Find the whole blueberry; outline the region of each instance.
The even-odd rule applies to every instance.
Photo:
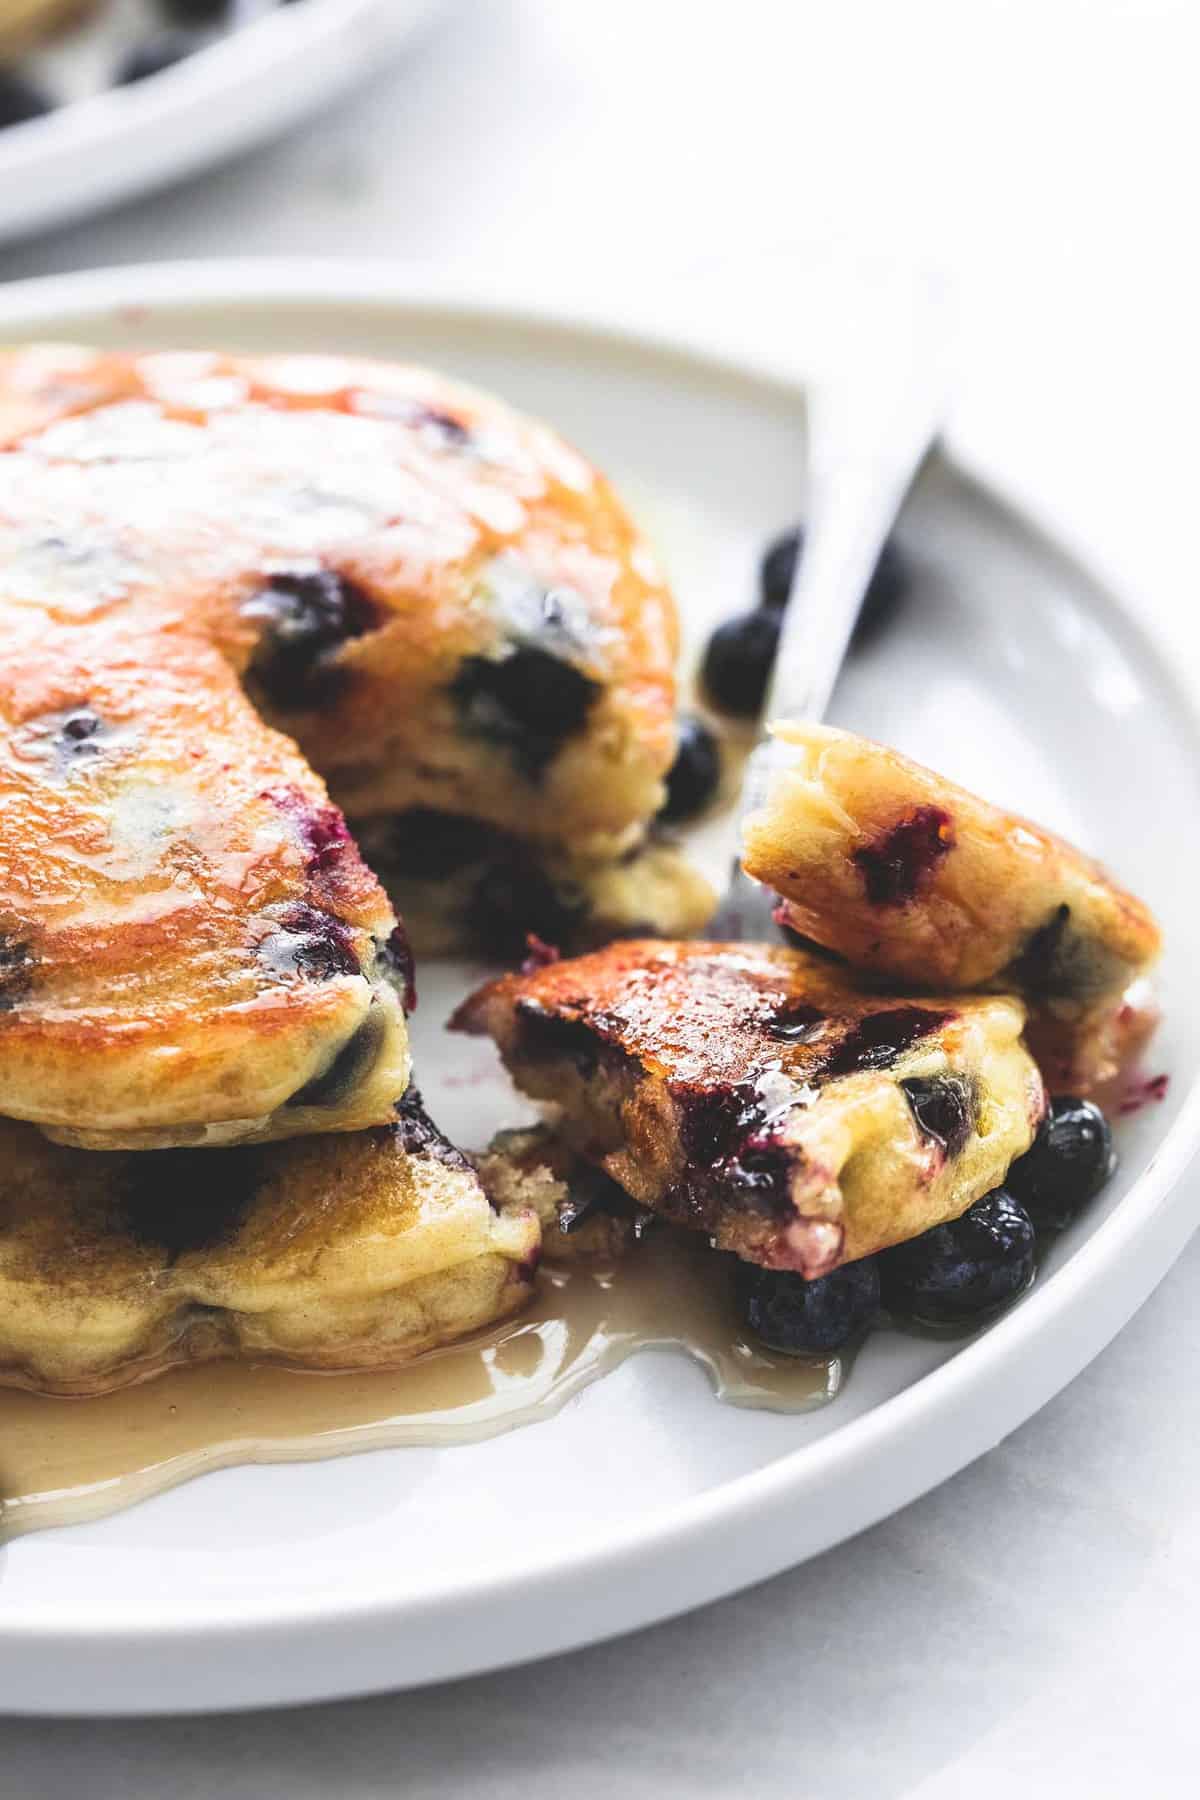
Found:
[[[130,85],[160,73],[181,62],[197,48],[196,41],[187,34],[168,31],[156,34],[131,48],[120,60],[115,68],[113,78],[116,85]]]
[[[364,635],[377,620],[374,605],[351,580],[334,571],[322,569],[302,574],[277,573],[242,604],[242,615],[258,624],[261,633],[252,657],[251,670],[270,702],[282,712],[316,706],[336,695],[340,677],[332,656],[344,642]]]
[[[701,680],[709,698],[718,709],[731,715],[746,718],[756,717],[763,707],[778,647],[781,627],[780,616],[772,611],[760,610],[733,617],[716,628],[709,640],[702,665]]]
[[[826,1353],[839,1349],[866,1328],[878,1309],[880,1294],[879,1272],[875,1258],[845,1264],[828,1276],[809,1281],[792,1272],[769,1270],[739,1263],[736,1279],[739,1310],[746,1327],[768,1347],[787,1354]]]
[[[221,23],[231,11],[232,0],[158,0],[159,9],[171,22],[177,25],[192,27],[212,26]]]
[[[1022,1205],[1001,1188],[981,1198],[959,1219],[933,1228],[919,1237],[885,1251],[878,1257],[883,1303],[896,1314],[930,1324],[966,1323],[990,1314],[1018,1295],[1031,1281],[1035,1265],[1035,1235],[1032,1221]]]
[[[0,129],[29,121],[51,111],[53,103],[43,91],[15,69],[0,69]]]
[[[1109,1179],[1117,1164],[1110,1129],[1104,1114],[1091,1102],[1067,1096],[1053,1098],[1029,1152],[1011,1166],[1006,1185],[1028,1211],[1038,1229],[1060,1230],[1069,1224]]]
[[[885,544],[865,593],[852,639],[856,646],[866,641],[889,621],[909,586],[909,573],[903,557],[894,540],[889,539]],[[759,573],[761,607],[769,611],[782,612],[788,604],[798,559],[804,544],[804,532],[800,527],[782,534],[772,542],[763,556]]]
[[[702,720],[689,715],[679,721],[676,757],[666,778],[667,797],[658,817],[667,822],[677,822],[693,817],[708,805],[716,793],[721,771],[718,738]]]

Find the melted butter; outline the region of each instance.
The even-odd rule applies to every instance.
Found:
[[[641,1349],[673,1346],[702,1363],[721,1402],[781,1411],[804,1411],[832,1399],[842,1381],[840,1361],[775,1357],[740,1336],[727,1280],[709,1252],[691,1239],[660,1231],[624,1263],[611,1269],[557,1269],[544,1274],[532,1307],[489,1332],[389,1373],[317,1375],[268,1366],[220,1363],[177,1369],[149,1383],[91,1400],[61,1400],[15,1391],[0,1392],[0,1485],[4,1536],[94,1518],[123,1508],[211,1469],[249,1463],[305,1461],[381,1447],[444,1445],[482,1439],[552,1415],[570,1397]]]

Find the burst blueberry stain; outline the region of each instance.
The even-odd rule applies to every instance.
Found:
[[[34,958],[30,945],[16,936],[0,932],[0,1012],[12,1010],[29,994],[33,984]]]
[[[1016,984],[1026,992],[1054,999],[1086,998],[1095,981],[1096,971],[1084,936],[1073,929],[1069,904],[1061,903],[1043,923],[1030,934],[1021,953],[1010,966],[1009,973]]]
[[[272,706],[283,712],[319,707],[336,697],[345,674],[334,663],[335,652],[345,643],[365,635],[377,622],[377,610],[369,598],[348,578],[328,569],[309,573],[275,575],[242,605],[243,616],[261,625],[261,634],[250,664],[250,673]]]
[[[275,915],[274,927],[258,946],[259,960],[279,974],[293,974],[310,981],[327,981],[343,975],[359,975],[361,970],[354,948],[352,929],[342,920],[302,900],[288,904]]]
[[[908,1078],[899,1082],[916,1122],[925,1135],[935,1140],[951,1156],[960,1154],[974,1130],[976,1119],[976,1099],[972,1084],[966,1077],[955,1075],[939,1075],[925,1078]]]
[[[567,739],[582,730],[600,687],[571,664],[539,648],[519,648],[499,659],[471,655],[463,660],[449,690],[459,716],[461,729],[468,735],[483,738],[506,749],[520,774],[536,782]]]
[[[342,1103],[360,1083],[375,1063],[385,1032],[383,1017],[378,1005],[373,1005],[365,1018],[339,1050],[327,1068],[307,1082],[289,1098],[288,1106],[331,1107]]]
[[[415,977],[415,960],[408,934],[403,923],[398,922],[386,942],[379,950],[377,960],[381,972],[400,992],[405,1011],[409,1013],[415,1011],[417,1004],[417,993]]]
[[[863,875],[868,899],[873,905],[882,906],[903,904],[913,899],[954,845],[955,838],[952,818],[943,808],[923,805],[883,833],[876,841],[855,851],[851,859]]]
[[[55,734],[53,743],[54,751],[60,769],[67,773],[93,762],[104,750],[108,729],[102,719],[91,707],[79,706],[63,716]]]
[[[426,1111],[419,1089],[411,1081],[403,1096],[396,1104],[394,1123],[380,1133],[381,1141],[394,1142],[408,1155],[429,1156],[451,1168],[468,1169],[470,1165],[465,1155],[449,1141],[433,1122]]]
[[[886,1069],[922,1038],[938,1030],[951,1015],[944,1011],[905,1006],[864,1015],[833,1049],[824,1066],[824,1072],[832,1077],[865,1070]]]

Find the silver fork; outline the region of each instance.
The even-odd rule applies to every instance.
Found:
[[[910,487],[935,442],[943,418],[948,381],[950,334],[945,296],[929,294],[927,307],[907,319],[912,335],[899,344],[876,341],[873,355],[864,352],[853,367],[812,387],[808,407],[808,499],[803,550],[797,561],[763,719],[822,719],[830,703],[868,583]],[[769,938],[773,896],[746,875],[736,857],[730,882],[712,927],[713,936],[735,939]],[[771,782],[793,752],[769,735],[765,727],[746,767],[739,804],[738,844],[746,816],[762,805]]]

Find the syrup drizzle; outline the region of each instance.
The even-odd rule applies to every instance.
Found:
[[[534,1303],[526,1312],[485,1334],[420,1359],[402,1370],[330,1376],[231,1362],[179,1368],[154,1381],[86,1401],[54,1399],[14,1390],[0,1391],[0,1528],[5,1536],[104,1516],[212,1469],[242,1464],[315,1460],[372,1448],[445,1445],[483,1439],[551,1416],[573,1395],[644,1348],[673,1347],[702,1363],[721,1402],[786,1412],[803,1412],[832,1400],[844,1378],[841,1358],[788,1358],[754,1345],[740,1331],[725,1270],[695,1235],[660,1229],[619,1266],[544,1271]]]

